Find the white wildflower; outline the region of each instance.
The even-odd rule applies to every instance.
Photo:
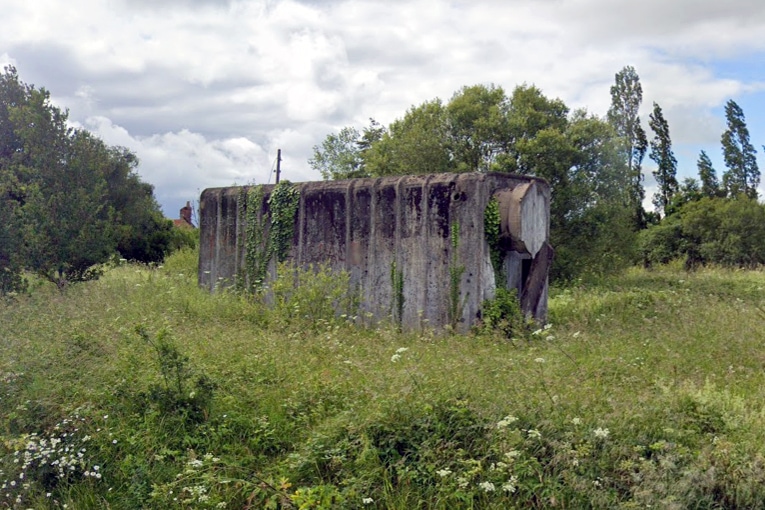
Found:
[[[581,425],[582,421],[580,418],[576,417],[572,419],[572,423],[577,426],[580,425]]]
[[[545,358],[539,357],[534,359],[534,362],[539,363],[545,363]]]
[[[436,473],[440,476],[442,477],[446,477],[453,473],[452,472],[449,468],[445,468],[445,469],[438,470]]]
[[[608,437],[610,433],[609,429],[605,428],[600,428],[595,429],[593,433],[594,433],[595,437],[598,438],[604,439]]]
[[[479,483],[479,488],[483,490],[488,493],[489,492],[494,492],[495,490],[495,486],[492,482],[488,481],[484,481],[484,482]]]
[[[362,504],[366,504],[365,505],[374,503],[374,499],[369,497],[366,497],[362,499]]]
[[[509,415],[500,420],[497,424],[497,428],[501,429],[505,428],[514,423],[519,419],[514,416],[510,415]]]
[[[520,455],[520,451],[514,449],[505,453],[505,457],[511,462]]]
[[[511,476],[511,478],[506,482],[502,485],[502,490],[510,494],[516,492],[517,482],[517,477],[513,476]]]
[[[542,437],[542,436],[541,432],[536,429],[529,429],[527,432],[528,437],[531,438],[536,438],[538,439]]]

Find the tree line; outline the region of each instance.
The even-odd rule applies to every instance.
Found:
[[[449,172],[507,172],[544,177],[551,185],[551,240],[557,252],[552,271],[555,280],[570,280],[586,272],[599,273],[616,270],[642,260],[646,264],[657,260],[651,254],[657,239],[668,237],[653,234],[654,230],[676,221],[681,211],[710,205],[685,206],[706,197],[720,201],[751,200],[757,207],[757,187],[760,178],[755,149],[751,144],[742,109],[731,99],[725,109],[727,128],[720,139],[727,169],[719,182],[708,155],[702,151],[698,161],[699,178],[677,181],[677,161],[673,152],[669,126],[658,103],[654,103],[648,125],[654,136],[649,140],[641,122],[642,87],[636,70],[628,65],[616,74],[610,90],[612,104],[604,118],[582,109],[571,110],[563,101],[546,97],[537,87],[524,84],[516,87],[509,95],[498,85],[478,85],[461,87],[446,103],[437,98],[409,108],[404,115],[386,127],[372,119],[365,128],[347,127],[328,135],[314,150],[309,165],[327,179]],[[643,164],[646,154],[657,166],[653,172],[658,188],[652,199],[655,209],[646,212]],[[697,241],[686,240],[670,259],[693,253],[687,246]]]
[[[151,185],[141,181],[136,172],[138,157],[126,148],[109,146],[86,130],[73,128],[67,124],[68,112],[52,105],[48,91],[22,82],[14,66],[8,66],[0,76],[0,295],[23,289],[25,285],[24,271],[31,271],[62,288],[69,282],[83,281],[99,276],[98,266],[114,256],[144,262],[159,262],[173,249],[194,243],[193,234],[178,231],[162,214]]]

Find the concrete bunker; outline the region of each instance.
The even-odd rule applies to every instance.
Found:
[[[232,283],[238,278],[247,278],[246,263],[247,236],[253,237],[253,227],[265,229],[288,225],[281,233],[282,256],[301,267],[324,262],[333,270],[348,271],[352,285],[359,290],[361,309],[379,321],[394,316],[404,328],[419,327],[425,319],[433,328],[451,325],[464,332],[478,319],[482,302],[493,297],[498,284],[517,289],[522,311],[540,321],[546,319],[548,272],[553,252],[549,242],[549,185],[540,178],[498,173],[469,173],[407,176],[299,183],[288,188],[293,208],[275,210],[268,202],[272,194],[286,192],[282,185],[262,185],[256,187],[234,187],[205,189],[200,198],[200,239],[199,284],[212,291],[223,282]],[[485,219],[487,207],[492,207],[498,223],[492,247],[487,239]],[[264,274],[274,274],[274,260],[264,260],[270,267]],[[280,214],[279,225],[273,222],[273,214]],[[262,220],[271,217],[271,226]]]

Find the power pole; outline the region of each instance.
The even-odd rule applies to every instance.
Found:
[[[278,184],[280,180],[280,175],[281,169],[280,171],[281,155],[281,149],[278,149],[277,155],[276,174],[275,182]]]

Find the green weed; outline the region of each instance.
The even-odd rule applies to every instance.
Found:
[[[339,276],[323,268],[282,268],[271,290],[272,304],[234,292],[209,293],[197,287],[195,252],[186,250],[169,257],[162,268],[123,264],[107,268],[101,279],[71,287],[63,295],[47,284],[31,285],[29,292],[0,302],[0,488],[0,508],[348,508],[742,508],[762,508],[765,497],[765,406],[761,324],[765,305],[765,273],[704,268],[688,274],[679,267],[629,270],[617,276],[551,289],[549,326],[523,335],[524,342],[507,342],[504,321],[515,314],[509,295],[485,306],[484,316],[501,328],[499,334],[438,335],[426,330],[401,333],[394,324],[366,328],[353,319],[356,302]]]

